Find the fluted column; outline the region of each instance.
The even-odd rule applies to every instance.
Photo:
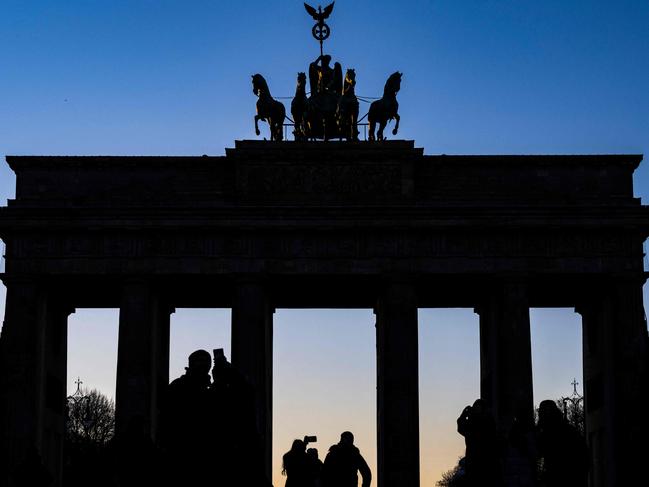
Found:
[[[485,290],[483,303],[475,309],[480,317],[480,328],[481,398],[485,400],[491,409],[500,431],[507,434],[514,418],[518,414],[526,414],[530,420],[533,413],[533,390],[529,310],[526,285],[522,281],[507,281],[491,284],[489,290]]]
[[[586,432],[590,455],[590,485],[594,487],[634,485],[637,481],[638,471],[646,460],[647,437],[649,437],[649,420],[646,411],[649,384],[647,371],[648,351],[647,327],[644,314],[642,292],[642,280],[620,279],[591,288],[588,298],[575,309],[582,315],[583,333],[584,386]]]
[[[156,421],[153,422],[152,439],[158,439],[159,417],[160,412],[170,380],[169,375],[170,351],[170,330],[171,316],[176,310],[158,297],[158,314],[156,328],[157,347],[155,353],[154,359],[156,364],[154,373],[157,379],[156,392]]]
[[[272,368],[273,332],[273,311],[270,305],[265,287],[259,280],[239,280],[235,286],[232,310],[232,363],[246,378],[254,389],[256,406],[257,428],[261,436],[266,476],[270,479],[272,468]]]
[[[0,436],[1,447],[0,456],[3,466],[0,470],[0,486],[8,486],[11,473],[24,461],[28,448],[35,447],[40,454],[42,450],[46,373],[45,364],[46,302],[46,293],[36,282],[22,280],[4,280],[7,288],[5,316],[0,343],[0,372],[2,379],[1,385]]]
[[[116,433],[123,432],[130,422],[136,418],[144,421],[145,427],[154,440],[156,435],[159,406],[158,400],[162,392],[160,388],[168,382],[169,352],[169,308],[162,305],[149,282],[142,280],[134,280],[124,283],[122,291],[122,300],[120,309],[116,396]]]
[[[45,381],[43,423],[42,457],[45,465],[54,478],[53,487],[62,486],[63,452],[65,433],[65,413],[67,390],[67,376],[68,318],[74,309],[61,302],[60,297],[48,300],[46,315],[45,371]]]
[[[379,487],[419,487],[419,403],[418,386],[418,320],[416,295],[414,287],[406,282],[391,282],[386,285],[379,299],[376,310],[377,354],[377,387],[378,483]]]

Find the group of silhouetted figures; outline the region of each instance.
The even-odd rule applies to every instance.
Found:
[[[287,478],[285,487],[358,487],[358,473],[362,478],[362,487],[369,487],[371,483],[371,472],[367,463],[354,443],[354,437],[351,432],[347,431],[341,434],[339,443],[331,446],[324,462],[319,459],[317,448],[305,448],[310,441],[316,441],[316,437],[306,437],[302,440],[294,440],[291,448],[283,457],[282,472]]]
[[[169,482],[173,485],[244,485],[252,487],[267,487],[271,483],[265,476],[262,438],[257,426],[254,390],[241,373],[227,361],[221,350],[216,350],[212,367],[212,356],[206,350],[198,350],[190,354],[185,374],[171,382],[166,392],[161,413],[159,443],[169,460],[166,467]]]
[[[156,443],[152,439],[150,426],[142,415],[132,415],[107,445],[99,445],[89,442],[75,449],[73,462],[69,462],[70,450],[65,463],[63,486],[68,487],[86,486],[105,487],[142,487],[159,485],[268,487],[272,484],[265,474],[263,441],[258,429],[254,389],[241,373],[226,360],[221,349],[217,349],[214,358],[205,350],[198,350],[190,354],[185,373],[160,392],[160,418]],[[21,487],[49,487],[55,480],[45,467],[37,449],[33,447],[28,450],[24,461],[12,475],[13,486]],[[123,404],[127,410],[130,404]]]
[[[198,350],[190,354],[185,373],[171,382],[161,393],[160,421],[155,444],[142,417],[134,415],[111,442],[106,459],[90,482],[82,477],[79,483],[74,475],[65,484],[103,486],[138,487],[160,485],[189,486],[205,486],[210,485],[260,487],[268,487],[272,484],[265,474],[262,439],[257,427],[254,390],[242,374],[227,361],[221,350],[216,350],[214,361],[206,350]]]
[[[512,427],[506,437],[498,433],[495,421],[483,400],[478,398],[473,405],[465,408],[457,421],[458,431],[465,439],[466,453],[449,485],[453,487],[472,487],[476,486],[495,487],[531,487],[535,486],[552,487],[581,487],[587,485],[588,455],[585,440],[574,426],[570,425],[554,401],[546,400],[541,402],[538,411],[538,421],[535,426],[531,412],[521,410],[514,419]]]
[[[254,390],[241,373],[229,363],[220,349],[215,351],[214,361],[206,350],[198,350],[190,354],[185,374],[171,382],[165,392],[162,402],[158,445],[155,447],[144,429],[144,423],[136,418],[130,422],[128,429],[116,438],[115,445],[118,485],[133,486],[154,485],[158,483],[182,486],[214,485],[252,487],[267,487],[272,484],[265,474],[263,441],[257,426]],[[287,477],[286,487],[358,487],[358,472],[363,478],[363,487],[370,487],[371,471],[354,443],[352,432],[343,432],[339,443],[331,447],[324,462],[319,460],[317,449],[305,447],[309,441],[316,441],[315,436],[294,441],[291,450],[284,455],[282,471]]]
[[[110,443],[106,462],[90,469],[92,485],[129,487],[164,484],[183,486],[214,485],[252,487],[268,487],[272,485],[265,473],[263,440],[257,426],[255,391],[241,373],[229,363],[219,348],[213,358],[206,350],[197,350],[189,356],[185,374],[170,383],[162,395],[157,445],[153,442],[143,417],[135,415]],[[506,436],[499,432],[485,401],[479,399],[463,410],[457,421],[458,432],[465,438],[466,452],[448,485],[452,487],[581,487],[587,484],[588,456],[585,441],[575,427],[569,424],[554,401],[541,401],[536,425],[530,411],[520,410]],[[319,458],[317,449],[306,447],[318,438],[309,436],[294,440],[291,449],[283,455],[282,472],[286,477],[286,487],[358,487],[359,473],[364,487],[370,487],[372,476],[367,463],[354,443],[354,435],[347,430],[341,434],[339,443],[330,447],[323,463]],[[16,478],[16,485],[49,486],[53,479],[46,473],[35,450]],[[65,480],[68,486],[87,485],[89,480],[84,475]]]

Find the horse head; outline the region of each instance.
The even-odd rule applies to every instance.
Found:
[[[355,85],[355,69],[351,68],[348,68],[346,72],[345,79],[345,83],[346,83],[353,86]]]
[[[300,93],[304,94],[305,97],[306,89],[306,74],[303,72],[298,72],[297,76],[296,91],[296,95]]]
[[[256,96],[260,97],[264,94],[269,94],[268,86],[264,77],[260,74],[252,75],[253,92]]]
[[[396,72],[391,74],[386,83],[384,89],[384,94],[396,94],[400,89],[402,74],[404,73]]]

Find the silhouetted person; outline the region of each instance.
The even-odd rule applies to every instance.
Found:
[[[465,457],[466,486],[502,486],[502,481],[498,439],[496,431],[495,421],[487,409],[485,402],[481,399],[477,399],[472,406],[467,406],[457,420],[458,432],[465,437],[466,452]]]
[[[575,487],[585,486],[587,482],[588,461],[587,448],[584,440],[578,431],[565,420],[562,413],[554,401],[545,400],[540,403],[539,409],[538,432],[538,440],[539,454],[543,461],[543,468],[541,474],[542,485],[546,487],[577,486]]]
[[[212,440],[212,452],[211,461],[213,470],[218,472],[219,482],[223,485],[244,485],[252,487],[269,485],[269,480],[265,478],[263,448],[262,439],[257,427],[257,419],[254,389],[240,372],[227,361],[222,350],[218,348],[215,352],[212,374],[213,381],[209,389],[210,419],[209,429]]]
[[[323,480],[326,487],[358,487],[358,472],[360,472],[362,479],[362,487],[369,487],[371,483],[371,472],[366,462],[362,456],[358,448],[353,445],[354,437],[351,432],[347,431],[341,434],[340,442],[330,447],[323,466]]]
[[[291,449],[283,455],[282,462],[282,474],[286,476],[286,480],[285,487],[311,487],[311,469],[310,460],[306,452],[306,446],[303,440],[295,439],[292,444]]]
[[[322,478],[323,462],[319,459],[318,450],[315,448],[309,448],[306,453],[309,460],[309,475],[312,487],[321,487],[322,483]]]
[[[508,487],[532,487],[536,485],[537,479],[537,456],[536,437],[534,427],[534,421],[531,412],[527,408],[519,407],[510,431],[505,451],[504,460],[504,473],[505,485]]]
[[[167,454],[167,464],[171,482],[184,485],[208,480],[209,474],[211,437],[209,433],[210,413],[209,393],[211,360],[210,352],[198,350],[189,355],[185,374],[171,382],[167,389],[161,416],[160,443]]]
[[[36,447],[32,445],[26,451],[24,461],[15,469],[13,476],[13,483],[18,487],[47,487],[51,485],[53,481],[53,477],[43,464],[41,457]]]

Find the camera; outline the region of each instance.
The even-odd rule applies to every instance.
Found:
[[[312,443],[317,442],[317,436],[305,436],[303,441],[306,446],[308,443]]]

